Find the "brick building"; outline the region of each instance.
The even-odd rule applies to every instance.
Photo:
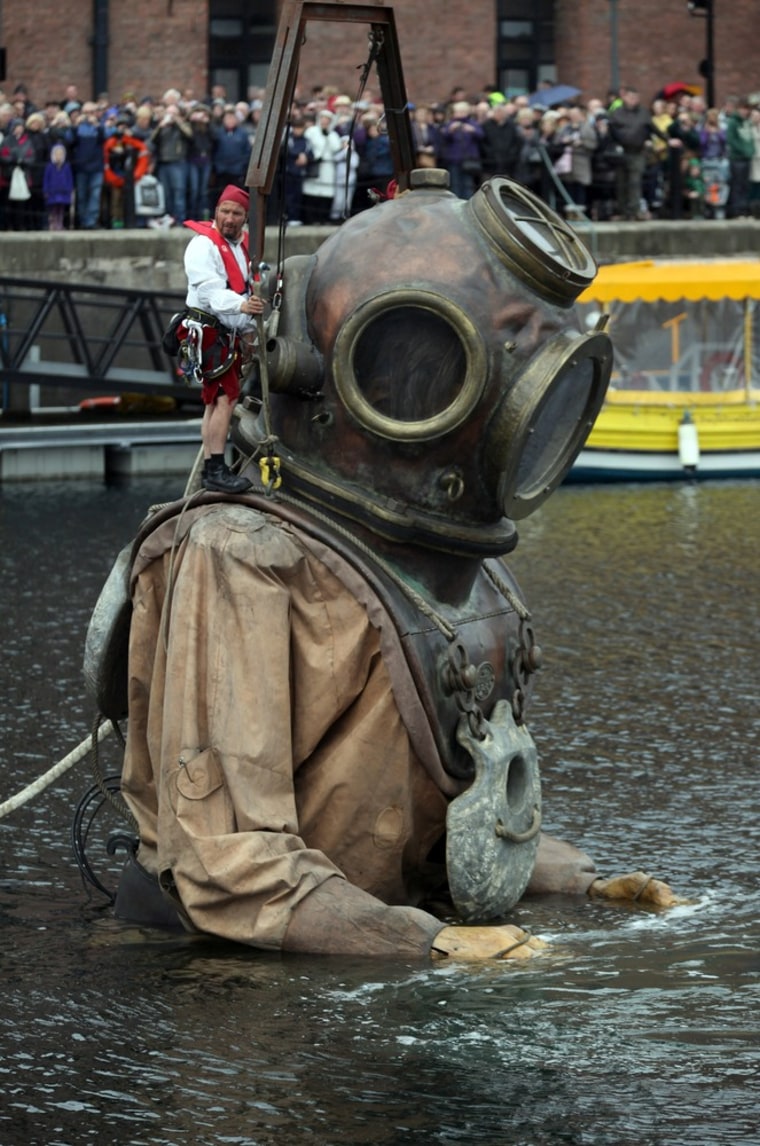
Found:
[[[706,55],[708,19],[691,16],[687,0],[467,0],[397,0],[393,3],[408,91],[412,100],[444,100],[456,84],[473,93],[489,83],[509,92],[532,91],[543,78],[580,87],[584,97],[602,96],[617,82],[635,83],[647,101],[668,81],[705,85],[698,68]],[[127,4],[103,0],[37,0],[31,5],[0,2],[0,88],[9,94],[18,83],[24,83],[35,103],[61,97],[67,84],[76,84],[81,98],[107,91],[114,102],[127,93],[158,96],[171,85],[205,97],[212,83],[225,83],[230,98],[244,97],[249,86],[264,84],[275,35],[278,0],[132,0]],[[714,92],[718,104],[731,94],[760,93],[760,24],[757,0],[713,0]],[[300,86],[305,92],[318,83],[334,85],[352,94],[368,49],[365,26],[311,22],[301,58]]]

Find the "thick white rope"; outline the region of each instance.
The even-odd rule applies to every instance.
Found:
[[[0,819],[17,809],[45,790],[57,779],[86,756],[93,746],[93,738],[91,733],[82,742],[55,765],[16,795],[0,803]],[[100,725],[97,732],[97,742],[101,742],[115,730],[113,723],[109,720]]]

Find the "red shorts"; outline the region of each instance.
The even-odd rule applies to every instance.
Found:
[[[202,402],[206,405],[213,405],[220,393],[224,393],[231,402],[237,401],[240,394],[240,357],[237,347],[237,340],[230,341],[230,337],[226,332],[222,332],[211,326],[204,326],[201,345],[203,381],[201,392]],[[209,373],[216,370],[228,359],[230,363],[229,368],[218,376],[210,380],[206,377]],[[187,330],[183,322],[176,331],[181,340],[186,337]]]

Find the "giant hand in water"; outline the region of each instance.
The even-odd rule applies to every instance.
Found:
[[[612,900],[624,900],[662,907],[671,907],[686,903],[684,899],[676,896],[668,884],[640,871],[607,879],[596,879],[589,888],[590,895]]]

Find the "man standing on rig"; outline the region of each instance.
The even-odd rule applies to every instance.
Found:
[[[202,423],[202,438],[204,458],[202,485],[204,489],[227,493],[241,493],[250,487],[249,480],[231,472],[224,455],[233,408],[240,394],[242,341],[251,341],[256,332],[256,318],[265,309],[261,298],[252,293],[246,227],[249,203],[248,192],[229,184],[220,194],[213,221],[187,221],[185,225],[197,233],[185,250],[184,263],[188,284],[185,317],[177,332],[181,344],[180,361],[202,386],[202,399],[205,408]]]

